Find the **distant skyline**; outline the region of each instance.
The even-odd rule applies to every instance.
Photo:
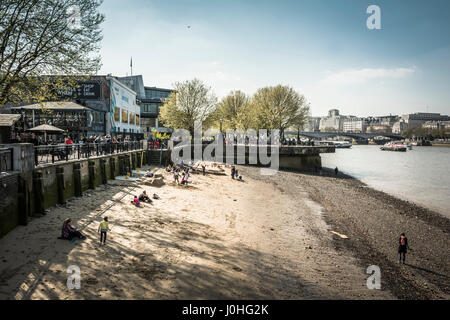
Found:
[[[282,84],[291,86],[310,101],[312,116],[325,116],[329,110],[335,108],[345,115],[374,116],[423,112],[450,114],[450,0],[419,1],[353,0],[310,0],[282,1],[231,0],[225,1],[207,0],[160,0],[156,1],[140,0],[123,1],[105,0],[101,8],[106,17],[101,53],[103,66],[99,73],[120,76],[130,75],[130,59],[133,58],[133,75],[143,74],[145,86],[171,88],[174,82],[195,78],[201,79],[211,87],[220,99],[234,89],[252,94],[260,87]],[[369,30],[366,26],[367,15],[366,10],[369,5],[378,5],[381,9],[381,30]]]

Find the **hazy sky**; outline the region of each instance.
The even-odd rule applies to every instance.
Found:
[[[423,111],[450,114],[450,0],[298,0],[294,1],[282,0],[157,0],[104,0],[101,10],[106,16],[102,46],[103,67],[99,73],[123,76],[130,73],[130,58],[133,57],[133,74],[142,74],[145,85],[169,88],[177,81],[198,78],[210,85],[218,96],[222,97],[232,90],[241,90],[252,95],[260,87],[281,84],[292,86],[309,100],[313,116],[324,116],[330,108],[338,108],[342,113],[360,116],[409,113]],[[381,30],[369,30],[365,23],[369,16],[366,12],[368,5],[378,5],[381,9]]]

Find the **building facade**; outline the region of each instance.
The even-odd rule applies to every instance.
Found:
[[[107,131],[110,131],[114,135],[124,135],[122,136],[130,135],[135,136],[141,133],[140,121],[141,113],[140,107],[137,103],[137,93],[114,77],[108,77],[110,84],[110,93],[111,95],[110,100],[111,102],[109,114],[107,118]]]
[[[137,99],[141,112],[140,122],[141,130],[145,137],[151,137],[153,131],[164,132],[172,131],[168,128],[166,128],[159,122],[159,115],[160,107],[164,104],[164,99],[168,98],[172,91],[171,89],[167,89],[155,87],[144,86],[142,75],[136,75],[138,76],[118,77],[117,79],[137,93]]]
[[[450,117],[447,115],[442,115],[439,113],[416,113],[404,115],[394,124],[393,129],[393,133],[400,133],[404,130],[414,128],[422,127],[425,123],[430,122],[439,122],[450,121]]]
[[[343,132],[350,132],[359,133],[366,132],[367,124],[365,119],[356,117],[350,116],[343,122]]]
[[[326,131],[330,130],[339,131],[343,131],[343,127],[344,121],[348,118],[345,116],[343,116],[339,114],[339,110],[335,109],[331,109],[328,113],[328,116],[324,117],[321,118],[319,127],[320,131]]]
[[[308,117],[303,129],[306,132],[319,132],[320,130],[320,122],[321,118],[319,117]]]
[[[159,131],[167,131],[167,128],[164,128],[159,121],[159,117],[160,107],[164,104],[164,99],[168,98],[172,91],[173,90],[154,87],[145,87],[145,99],[141,101],[141,110],[143,115],[143,119],[142,126],[146,132],[150,132],[154,130]]]

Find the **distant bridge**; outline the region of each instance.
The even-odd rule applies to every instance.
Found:
[[[300,136],[305,137],[312,139],[334,138],[338,136],[347,137],[359,140],[367,140],[372,139],[375,137],[385,137],[391,139],[396,139],[400,140],[404,138],[400,134],[388,133],[387,132],[381,133],[363,133],[341,132],[300,132],[300,133],[293,131],[288,131],[284,133],[286,134],[295,135],[299,134]]]

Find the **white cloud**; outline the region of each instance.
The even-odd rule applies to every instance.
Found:
[[[376,80],[380,81],[396,79],[402,79],[410,76],[416,72],[416,67],[410,68],[394,68],[390,69],[382,68],[366,68],[354,70],[350,70],[326,74],[328,75],[320,81],[320,84],[325,85],[344,85],[361,84]]]

